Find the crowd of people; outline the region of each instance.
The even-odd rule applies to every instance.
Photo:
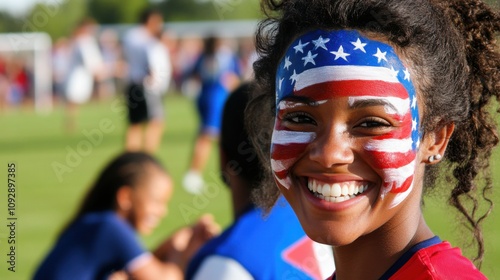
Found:
[[[171,61],[178,55],[163,43],[172,42],[161,33],[162,17],[158,12],[148,10],[142,13],[139,25],[126,34],[122,50],[127,69],[120,76],[127,81],[123,89],[127,103],[129,123],[124,151],[104,167],[75,214],[35,273],[35,279],[338,279],[487,279],[480,270],[485,249],[481,226],[490,211],[478,216],[475,212],[480,203],[492,208],[488,190],[494,189],[489,164],[493,149],[500,141],[495,119],[500,106],[500,50],[495,38],[500,34],[500,13],[480,0],[378,1],[318,0],[262,0],[262,7],[267,17],[259,26],[256,36],[258,55],[254,64],[252,80],[247,82],[241,60],[216,37],[206,38],[202,52],[179,74]],[[141,245],[136,234],[150,234],[167,214],[167,206],[175,189],[168,173],[153,154],[158,147],[163,129],[162,92],[167,90],[170,77],[175,80],[197,79],[201,86],[196,100],[200,124],[191,162],[182,183],[186,191],[197,195],[204,189],[203,172],[212,142],[219,141],[220,173],[231,194],[233,221],[222,233],[211,215],[200,216],[199,221],[176,231],[151,253]],[[432,188],[448,190],[450,203],[462,215],[477,245],[477,253],[473,261],[466,258],[459,249],[436,235],[426,222],[422,211],[423,197]],[[101,66],[89,74],[96,81],[111,81]],[[83,64],[92,46],[72,55]]]

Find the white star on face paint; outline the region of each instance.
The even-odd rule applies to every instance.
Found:
[[[314,60],[318,55],[319,54],[314,54],[313,56],[310,50],[307,55],[308,56],[303,57],[302,60],[304,60],[304,65],[305,67],[308,63],[312,63],[313,65],[317,65],[316,64]]]
[[[390,71],[392,76],[395,78],[397,78],[399,71],[395,70],[393,66],[392,65]]]
[[[284,80],[284,78],[281,78],[279,82],[279,90],[280,92],[282,88],[282,84]]]
[[[417,99],[415,96],[412,101],[411,108],[415,109],[417,105]]]
[[[417,120],[416,119],[412,119],[412,131],[416,131],[417,129]]]
[[[289,68],[292,64],[292,63],[289,58],[290,57],[286,57],[285,59],[285,63],[284,68],[287,70],[289,70]]]
[[[292,80],[291,84],[294,84],[296,81],[298,76],[295,70],[294,70],[292,75],[290,76],[290,80]]]
[[[417,149],[419,147],[420,143],[420,139],[418,139],[416,145]]]
[[[292,47],[295,49],[295,53],[302,52],[300,53],[304,53],[303,48],[309,44],[309,42],[308,42],[304,44],[303,45],[300,39],[299,42],[295,47]]]
[[[386,59],[387,52],[381,52],[379,48],[377,48],[377,53],[372,56],[374,56],[378,58],[378,63],[382,62],[381,61],[381,60],[385,60],[387,63],[387,57]]]
[[[405,76],[404,75],[404,79],[410,81],[410,73],[408,69],[406,69],[403,71]]]
[[[338,51],[334,52],[336,51],[331,52],[334,56],[335,54],[335,59],[333,60],[336,60],[340,58],[345,59],[343,60],[348,61],[346,57],[351,55],[349,53],[345,53],[343,49],[343,46],[341,45],[338,50]]]
[[[323,48],[324,50],[328,50],[325,44],[329,42],[330,40],[329,38],[323,39],[321,35],[317,40],[313,40],[312,42],[313,42],[315,46],[315,50],[319,48]]]
[[[358,49],[365,53],[366,53],[366,50],[363,48],[368,44],[366,43],[362,43],[359,38],[358,38],[356,42],[351,42],[351,45],[352,43],[355,47],[354,50],[358,50]]]

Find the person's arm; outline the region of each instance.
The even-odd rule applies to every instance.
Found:
[[[104,63],[100,49],[98,43],[90,36],[80,39],[80,47],[83,63],[85,68],[91,72],[93,76],[97,78],[97,80],[102,80],[106,78],[107,74],[105,70]]]
[[[145,260],[142,264],[130,269],[129,272],[133,279],[142,280],[170,279],[175,280],[180,279],[184,279],[184,272],[187,264],[192,257],[203,244],[220,232],[220,228],[214,221],[212,215],[203,215],[196,224],[190,227],[185,227],[180,229],[158,247],[154,252],[149,259]]]
[[[132,279],[143,280],[155,280],[159,279],[180,280],[184,279],[184,275],[183,271],[178,264],[174,263],[160,261],[157,257],[151,256],[151,258],[141,266],[130,272]]]
[[[150,70],[150,75],[145,78],[144,85],[147,90],[157,95],[163,94],[168,88],[170,84],[172,73],[172,68],[168,51],[162,44],[159,42],[148,48],[147,55],[148,59],[148,63]]]
[[[235,279],[242,280],[254,280],[253,276],[238,262],[233,259],[220,256],[210,256],[205,259],[202,263],[199,268],[196,272],[191,280],[215,279],[222,280],[231,280]]]

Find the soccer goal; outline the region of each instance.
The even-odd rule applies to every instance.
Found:
[[[52,42],[50,37],[45,33],[0,33],[0,56],[7,57],[14,57],[17,59],[21,59],[32,74],[32,83],[33,99],[36,112],[43,113],[50,112],[52,109],[52,71],[51,54]]]

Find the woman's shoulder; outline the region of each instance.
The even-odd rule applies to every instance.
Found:
[[[474,265],[470,260],[463,256],[460,249],[455,247],[452,247],[449,242],[444,241],[439,243],[419,250],[407,261],[405,265],[398,270],[390,279],[408,279],[409,275],[413,279],[487,279]]]
[[[103,230],[109,230],[113,231],[120,230],[134,232],[134,230],[131,225],[124,220],[119,217],[115,212],[111,211],[102,211],[96,212],[87,213],[76,219],[70,228],[74,230],[90,229]]]

